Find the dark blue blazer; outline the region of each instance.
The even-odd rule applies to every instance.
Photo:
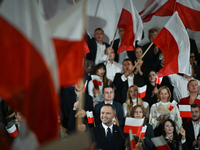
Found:
[[[102,125],[102,124],[99,125],[91,129],[90,130],[91,133],[94,141],[96,144],[96,149],[109,150],[123,150],[124,148],[125,138],[123,134],[123,129],[120,128],[120,127],[113,125],[112,139],[111,143],[111,147],[109,147],[109,144],[106,136],[105,135],[105,131]]]
[[[113,101],[113,105],[116,109],[116,114],[118,118],[119,122],[119,125],[122,126],[123,126],[123,121],[124,119],[123,114],[123,110],[121,104],[117,102]],[[106,102],[101,102],[95,106],[95,112],[94,110],[95,116],[95,124],[98,125],[101,123],[100,116],[100,112],[101,108],[105,103]]]

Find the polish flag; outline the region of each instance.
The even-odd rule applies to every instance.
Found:
[[[142,86],[144,87],[138,87],[138,98],[144,98],[146,94],[147,85]]]
[[[200,15],[200,3],[196,0],[175,0],[177,1],[176,4],[175,11],[178,11],[180,17],[185,27],[191,30],[198,31],[200,31],[200,25],[199,27],[200,21],[199,17]]]
[[[165,61],[164,63],[164,67],[157,73],[158,77],[158,78],[172,74],[181,73],[182,73],[186,74],[190,76],[191,74],[191,68],[189,60],[190,54],[190,50],[189,52],[190,46],[189,38],[185,28],[179,17],[177,12],[175,12],[172,17],[171,17],[167,23],[156,37],[153,42],[154,44],[160,48],[164,56]]]
[[[147,127],[146,125],[142,127],[142,131],[140,133],[136,133],[136,136],[139,136],[140,138],[144,138]]]
[[[158,78],[157,74],[156,76],[155,83],[160,85],[162,82],[163,77],[159,78]]]
[[[94,119],[93,112],[92,111],[88,111],[86,113],[87,115],[87,119],[89,124],[90,124],[94,123]]]
[[[155,146],[156,146],[157,150],[170,150],[170,149],[167,143],[166,142],[166,141],[162,135],[161,136],[152,138],[151,139]]]
[[[0,52],[0,94],[4,99],[12,108],[17,110],[22,113],[26,120],[29,127],[36,135],[39,142],[43,143],[58,137],[58,116],[59,112],[58,93],[57,94],[58,88],[57,61],[55,55],[55,51],[51,42],[47,27],[38,9],[37,1],[33,0],[6,0],[1,3],[0,16],[0,43],[1,47]]]
[[[136,147],[135,141],[132,133],[132,130],[129,130],[129,136],[130,140],[131,150],[134,150]]]
[[[144,121],[144,118],[140,119],[128,117],[126,117],[124,129],[124,133],[129,133],[129,130],[132,130],[132,134],[133,132],[134,134],[140,132],[141,132]]]
[[[198,104],[199,106],[200,104],[200,95],[198,95],[194,103]]]
[[[86,80],[84,86],[83,91],[84,93],[87,85],[88,80]]]
[[[125,51],[133,51],[135,48],[135,42],[137,41],[141,41],[143,30],[143,24],[141,18],[138,13],[137,10],[133,4],[133,1],[131,0],[125,0],[124,3],[121,14],[117,27],[125,30],[124,34],[121,40],[121,43],[117,51],[117,54],[121,53]]]
[[[189,105],[179,105],[180,116],[183,117],[191,117],[191,106]]]
[[[11,137],[16,137],[18,134],[17,127],[16,129],[15,123],[12,127],[8,128],[6,128],[8,132]]]
[[[174,99],[168,109],[169,110],[171,111],[177,104],[177,103]]]
[[[141,17],[143,21],[144,22],[146,22],[150,21],[153,16],[153,15],[162,17],[163,16],[172,16],[174,9],[176,0],[148,0],[145,5],[145,7],[139,14]]]
[[[97,75],[91,75],[91,79],[92,79],[94,85],[102,86],[102,83],[99,76]]]
[[[84,27],[83,22],[83,2],[85,1],[80,1],[73,6],[65,10],[61,13],[48,21],[50,28],[57,55],[59,69],[59,73],[60,85],[63,86],[67,86],[72,85],[76,83],[82,78],[83,78],[83,61],[84,55],[86,52],[87,54],[89,49],[85,41],[83,34]]]

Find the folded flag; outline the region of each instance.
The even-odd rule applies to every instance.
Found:
[[[189,105],[179,105],[180,117],[191,117],[191,106]]]
[[[126,117],[124,129],[124,133],[129,133],[129,130],[132,130],[132,134],[133,132],[134,134],[140,132],[141,132],[144,121],[144,118],[140,119],[130,117]]]
[[[163,77],[158,78],[157,74],[156,76],[155,83],[160,85],[162,81]]]
[[[162,136],[151,138],[151,139],[155,146],[156,146],[157,150],[170,150],[170,149],[165,140],[163,136],[161,135]]]
[[[174,99],[168,109],[169,110],[171,111],[177,104],[177,103]]]
[[[89,124],[90,124],[94,123],[94,119],[93,112],[92,111],[88,111],[86,113],[87,115],[87,119]]]
[[[95,87],[95,85],[102,86],[102,84],[99,76],[95,75],[91,75],[92,80],[94,85]]]
[[[8,128],[6,128],[8,132],[11,137],[16,137],[18,134],[17,127],[16,129],[15,123],[12,127]]]
[[[132,130],[129,130],[129,136],[130,140],[131,150],[134,150],[136,148],[135,141],[133,137]]]
[[[142,131],[140,133],[136,133],[136,136],[139,136],[140,138],[144,138],[145,133],[147,128],[146,124],[145,126],[142,127]]]
[[[142,86],[144,87],[138,87],[138,98],[144,98],[146,94],[147,85]]]

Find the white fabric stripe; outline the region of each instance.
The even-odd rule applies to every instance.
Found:
[[[142,93],[146,91],[147,87],[147,85],[142,86],[144,87],[138,87],[138,93]]]
[[[177,104],[177,103],[174,99],[171,104],[173,105],[171,106],[176,106]]]
[[[134,138],[133,137],[132,130],[129,130],[129,136],[131,142]]]
[[[200,11],[200,3],[196,0],[176,0],[176,2],[181,4],[185,6],[195,10]]]
[[[88,111],[86,112],[87,116],[88,117],[92,118],[93,116],[93,112],[92,111]]]
[[[178,45],[179,50],[178,61],[178,65],[179,73],[184,73],[190,76],[191,74],[191,68],[189,60],[190,52],[190,44],[188,35],[186,30],[183,24],[178,15],[178,11],[177,13],[176,11],[170,19],[165,26],[165,27],[172,35],[176,41],[176,42]]]
[[[162,136],[151,138],[151,139],[156,147],[166,145],[167,144],[163,136],[161,135]]]
[[[189,105],[179,105],[179,110],[182,111],[191,111],[191,106]]]
[[[17,130],[15,125],[11,126],[13,127],[7,128],[6,128],[8,132],[8,133],[12,133]]]
[[[91,75],[91,79],[94,80],[101,81],[99,76],[97,75]]]
[[[144,121],[144,118],[140,119],[128,117],[126,117],[125,124],[125,125],[132,126],[136,126],[134,127],[141,126],[142,126]]]

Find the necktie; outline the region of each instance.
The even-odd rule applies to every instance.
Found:
[[[107,137],[109,144],[110,147],[111,145],[111,132],[110,128],[107,128]]]

